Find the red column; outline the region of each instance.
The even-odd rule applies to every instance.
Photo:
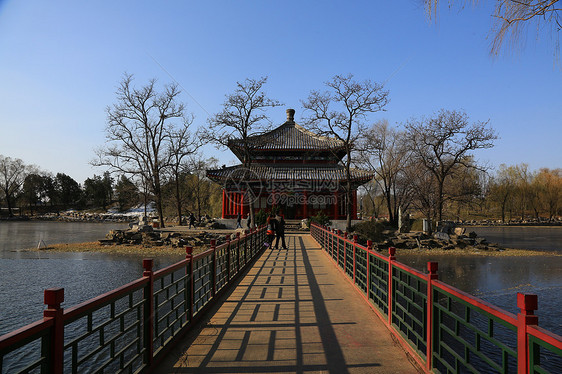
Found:
[[[186,315],[187,322],[192,321],[194,313],[194,298],[195,300],[194,291],[194,278],[193,273],[194,269],[193,262],[193,246],[186,246],[185,250],[186,252],[186,259],[189,263],[186,269],[187,274],[186,275],[189,280],[189,300],[185,300],[189,308],[189,312],[187,316]]]
[[[227,216],[225,216],[226,212],[226,194],[225,189],[223,189],[222,200],[222,217],[223,219]]]
[[[427,302],[426,306],[427,308],[426,313],[427,319],[426,324],[427,328],[426,345],[426,368],[428,372],[431,372],[432,364],[433,336],[432,337],[433,327],[433,300],[432,285],[432,281],[438,279],[437,271],[438,269],[438,262],[428,262],[427,267],[429,274],[428,273],[427,292]]]
[[[393,247],[389,247],[389,251],[388,272],[388,285],[387,289],[388,295],[387,294],[388,300],[388,325],[391,326],[392,324],[392,274],[393,262],[396,260],[395,255],[396,249]]]
[[[527,294],[517,293],[517,305],[521,310],[517,317],[517,350],[518,374],[529,374],[529,351],[527,326],[532,325],[538,325],[538,316],[534,315],[534,310],[536,310],[538,306],[538,300],[537,295],[531,294]]]
[[[145,301],[144,310],[144,345],[146,358],[145,361],[149,367],[153,364],[153,339],[154,331],[153,327],[154,323],[154,286],[153,263],[153,259],[143,259],[143,277],[148,277],[149,281],[148,285],[143,289],[143,297]]]
[[[50,339],[50,372],[58,374],[63,374],[64,352],[64,332],[63,309],[60,305],[64,300],[64,288],[58,288],[56,289],[46,289],[44,292],[44,303],[47,304],[47,309],[44,310],[44,318],[54,318],[54,323]]]

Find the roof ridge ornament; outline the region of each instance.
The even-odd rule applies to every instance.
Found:
[[[293,109],[288,109],[286,110],[287,118],[287,122],[294,122],[294,118],[295,110]]]

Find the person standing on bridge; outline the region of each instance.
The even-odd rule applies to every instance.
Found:
[[[285,241],[285,221],[282,212],[278,212],[278,214],[276,218],[277,223],[276,228],[276,236],[275,249],[279,249],[279,244],[280,238],[282,241],[282,248],[286,250],[287,248]]]
[[[277,226],[277,221],[273,213],[272,213],[268,216],[267,221],[267,239],[266,243],[265,243],[267,247],[272,248],[274,238],[275,238]]]

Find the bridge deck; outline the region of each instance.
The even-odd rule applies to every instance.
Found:
[[[404,351],[393,339],[389,331],[322,251],[309,234],[291,234],[287,236],[289,250],[266,250],[232,292],[210,314],[209,318],[203,321],[201,328],[195,330],[181,341],[154,372],[159,373],[316,373],[418,373]]]

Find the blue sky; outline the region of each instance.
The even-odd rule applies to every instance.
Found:
[[[139,86],[156,77],[161,85],[176,80],[184,90],[182,99],[195,117],[195,125],[205,126],[208,115],[220,111],[225,94],[234,91],[236,81],[268,75],[267,94],[286,105],[269,111],[271,121],[278,125],[285,121],[285,108],[295,108],[297,121],[302,115],[301,103],[313,89],[324,89],[323,83],[336,74],[353,74],[359,80],[368,79],[385,84],[390,93],[390,102],[385,112],[372,115],[370,122],[385,118],[393,125],[414,117],[428,116],[441,108],[465,110],[473,121],[489,120],[500,136],[494,149],[477,152],[476,158],[491,165],[528,163],[532,169],[562,167],[562,70],[553,57],[552,40],[545,34],[538,41],[530,34],[524,49],[495,58],[489,56],[490,9],[483,5],[462,11],[441,9],[438,24],[427,20],[420,0],[370,1],[97,1],[93,2],[0,0],[0,154],[21,159],[53,173],[65,172],[81,183],[88,177],[104,172],[87,164],[94,156],[94,149],[104,144],[105,108],[115,101],[115,89],[124,72],[133,73]],[[235,159],[229,151],[218,152],[211,145],[203,150],[228,165]]]

